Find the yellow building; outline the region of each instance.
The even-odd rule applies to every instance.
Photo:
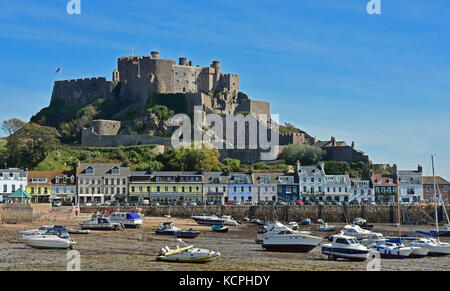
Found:
[[[32,203],[50,203],[51,192],[51,188],[52,172],[50,171],[28,171],[28,181],[26,189],[26,192],[32,196]]]
[[[129,200],[132,202],[147,199],[159,202],[185,201],[202,202],[203,200],[203,196],[202,175],[197,172],[132,172],[130,177],[129,194]]]

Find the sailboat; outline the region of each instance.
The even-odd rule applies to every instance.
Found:
[[[437,188],[439,195],[440,200],[442,203],[442,207],[444,215],[445,214],[447,222],[447,225],[444,225],[441,229],[437,231],[433,230],[431,232],[435,237],[442,236],[450,236],[450,222],[448,214],[445,207],[445,204],[440,191],[438,187]]]

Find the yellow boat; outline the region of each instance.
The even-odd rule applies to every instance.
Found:
[[[199,248],[192,245],[181,248],[178,248],[174,250],[170,250],[167,246],[161,249],[159,256],[155,259],[162,261],[174,262],[193,263],[201,263],[208,262],[215,258],[221,256],[220,252],[213,251]]]

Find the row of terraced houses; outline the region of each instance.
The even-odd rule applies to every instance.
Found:
[[[402,202],[418,202],[433,201],[433,177],[423,177],[420,164],[415,170],[398,170],[394,164],[392,174],[371,174],[371,179],[351,178],[347,175],[326,175],[323,164],[315,166],[302,166],[298,163],[294,170],[286,173],[202,172],[162,171],[131,171],[129,164],[101,163],[79,163],[75,172],[55,171],[28,171],[17,169],[0,169],[0,201],[7,201],[9,196],[17,191],[29,194],[33,203],[47,203],[59,200],[66,204],[81,204],[92,202],[105,203],[106,201],[135,202],[146,200],[162,202],[177,201],[189,201],[200,202],[211,201],[225,203],[231,201],[248,204],[254,204],[272,201],[303,201],[312,200],[350,202],[354,200],[361,202],[395,202],[398,196]],[[450,182],[440,177],[436,177],[437,193],[444,201],[448,202]]]

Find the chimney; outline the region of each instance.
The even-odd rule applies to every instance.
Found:
[[[300,169],[301,165],[299,161],[300,160],[297,160],[296,165],[296,172],[297,174],[300,173]]]
[[[193,66],[193,63],[191,59],[189,62],[189,66]]]
[[[182,66],[186,66],[187,64],[187,58],[181,57],[179,59],[179,65]]]
[[[317,137],[314,137],[314,143],[317,143],[318,141]]]
[[[353,140],[351,146],[354,150],[355,146],[355,142]]]
[[[418,168],[418,172],[421,173],[422,173],[422,167],[419,163]]]
[[[332,136],[331,139],[332,146],[335,147],[336,145],[336,141],[335,137]]]

